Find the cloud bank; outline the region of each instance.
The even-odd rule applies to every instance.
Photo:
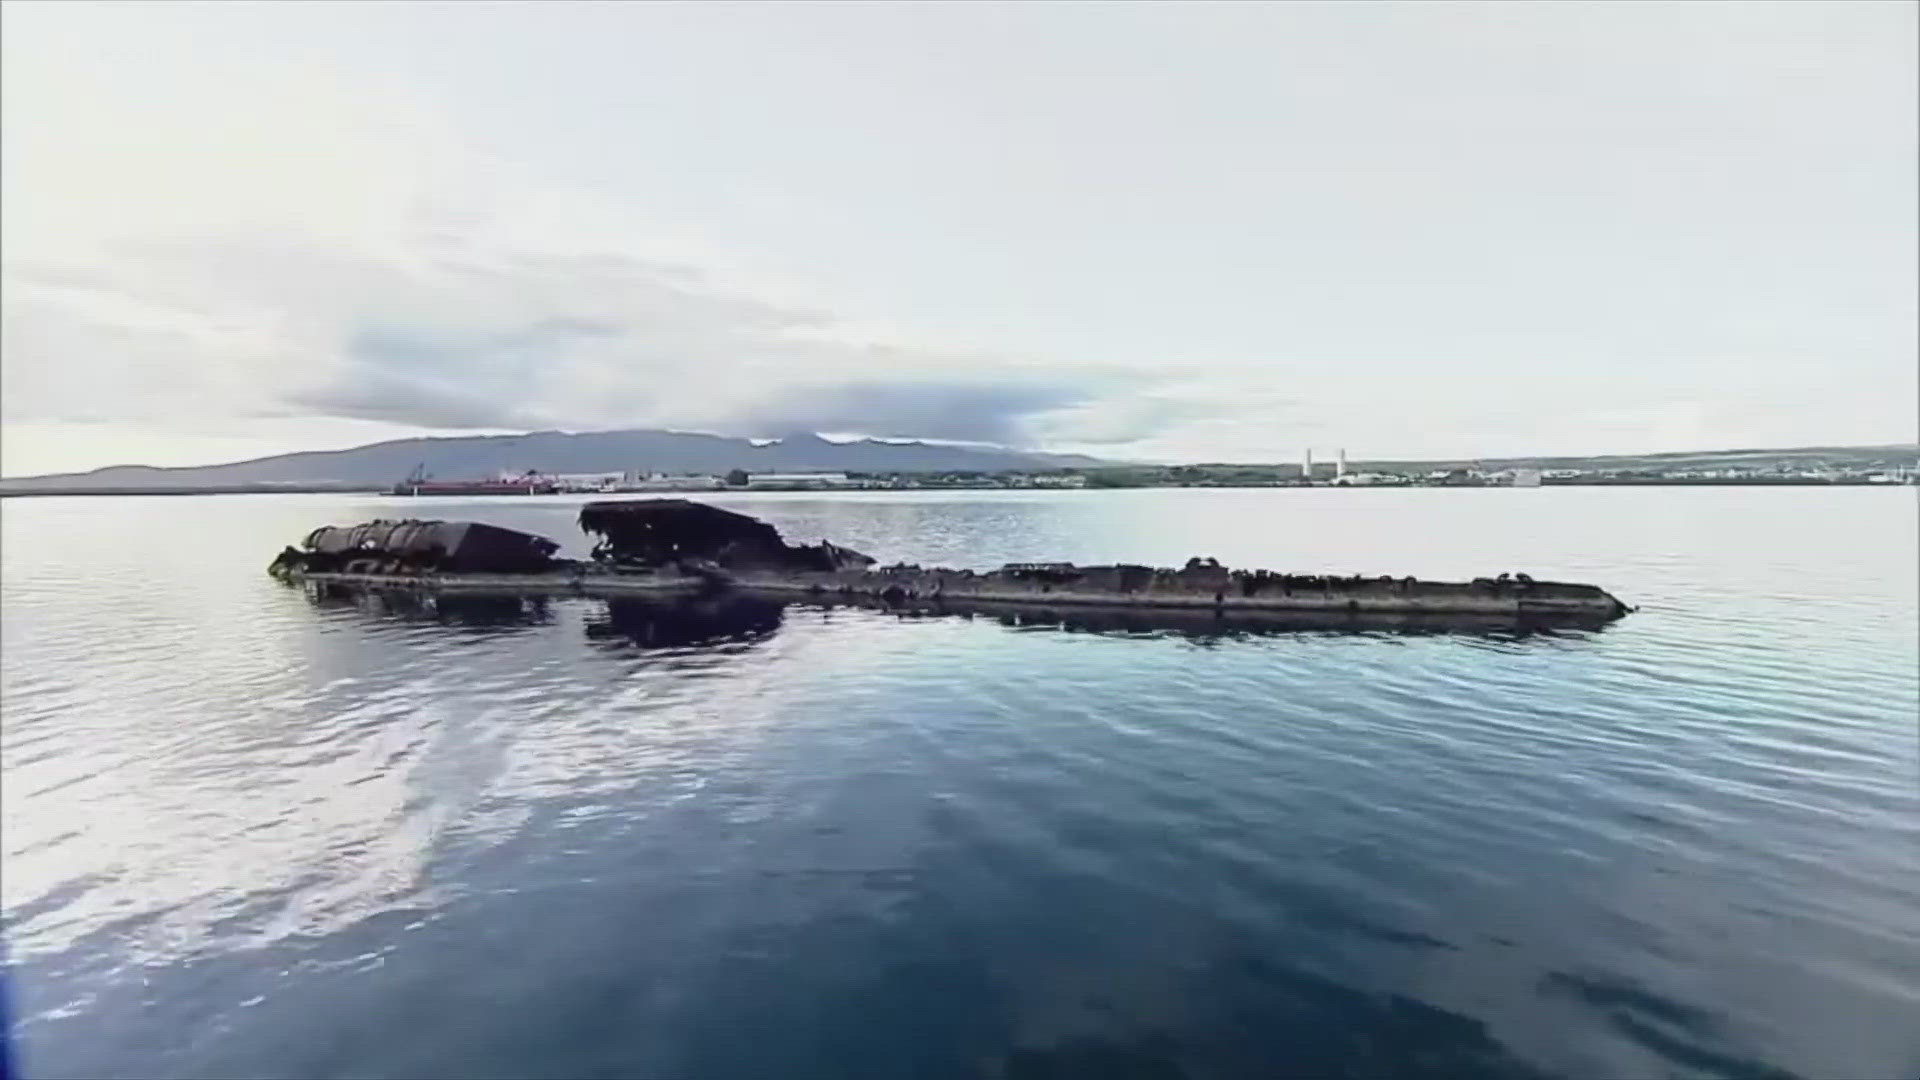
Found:
[[[649,241],[645,217],[589,192],[537,184],[511,163],[474,153],[401,86],[356,86],[329,69],[246,66],[175,41],[125,54],[8,52],[3,416],[10,425],[130,422],[185,426],[318,416],[434,432],[547,428],[668,427],[761,437],[802,429],[1026,445],[1061,434],[1059,411],[1153,384],[1152,373],[1089,365],[1041,372],[1019,359],[857,334],[827,313],[778,302],[685,259],[635,254],[673,246]],[[40,11],[38,33],[78,32]],[[149,98],[126,94],[132,81],[156,88]]]
[[[1151,5],[965,10],[763,6],[7,5],[0,126],[6,228],[0,239],[0,465],[10,475],[140,459],[169,465],[424,432],[665,427],[761,437],[808,430],[1210,460],[1291,457],[1307,444],[1384,456],[1616,451],[1914,438],[1914,17],[1910,8],[1781,4],[1588,9],[1424,5],[1228,7],[1183,14]]]

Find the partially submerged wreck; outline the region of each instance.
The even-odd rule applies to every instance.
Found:
[[[1194,613],[1290,612],[1324,615],[1463,616],[1542,622],[1600,623],[1619,618],[1631,609],[1599,587],[1504,574],[1463,583],[1427,582],[1408,577],[1302,575],[1228,568],[1211,559],[1194,558],[1178,569],[1130,565],[1079,566],[1068,563],[1020,563],[985,572],[902,564],[878,567],[870,556],[832,544],[792,545],[770,523],[683,498],[588,502],[579,513],[579,525],[598,540],[588,561],[554,558],[559,545],[545,538],[474,522],[379,521],[353,527],[316,529],[299,548],[286,548],[268,569],[283,580],[458,592],[570,594],[616,597],[736,590],[805,599],[953,610],[1021,605],[1060,608],[1176,609]]]
[[[825,542],[815,545],[788,545],[774,526],[754,518],[688,499],[658,499],[594,501],[583,506],[577,522],[584,531],[601,539],[592,552],[595,562],[616,568],[654,569],[698,562],[732,570],[749,570],[775,573],[860,571],[876,562],[872,557]]]
[[[550,569],[558,544],[546,538],[482,523],[408,520],[376,521],[350,527],[324,526],[309,533],[299,548],[286,547],[269,567],[272,573],[295,569],[308,574],[388,575],[414,577],[446,573],[536,574]]]

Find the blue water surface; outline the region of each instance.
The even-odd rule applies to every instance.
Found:
[[[16,499],[0,505],[0,690],[5,924],[18,1048],[28,1077],[1183,1077],[1914,1076],[1920,1061],[1920,630],[1913,489],[1454,489],[761,494],[716,501],[885,558],[986,568],[1013,559],[1181,563],[1191,554],[1275,569],[1453,577],[1509,571],[1601,584],[1643,610],[1603,630],[1534,634],[1112,632],[770,604],[676,613],[580,600],[427,606],[312,597],[266,578],[266,560],[314,525],[405,513],[479,518],[581,544],[569,499],[407,500],[338,496]]]

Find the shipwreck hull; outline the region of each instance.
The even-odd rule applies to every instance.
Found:
[[[557,543],[542,537],[477,522],[406,519],[397,521],[379,520],[352,526],[323,526],[307,534],[301,549],[288,548],[275,565],[296,565],[304,569],[351,572],[392,572],[534,573],[550,568]]]
[[[1533,593],[1495,592],[1468,584],[1418,583],[1402,593],[1386,588],[1262,591],[1251,594],[1167,586],[1129,591],[995,581],[989,576],[957,571],[738,574],[726,578],[690,573],[627,574],[558,572],[527,574],[358,574],[296,570],[283,575],[289,581],[373,588],[473,594],[610,597],[685,595],[733,590],[797,599],[820,599],[885,607],[1032,608],[1175,610],[1188,613],[1282,613],[1336,617],[1358,614],[1437,618],[1453,616],[1510,621],[1595,623],[1614,620],[1629,610],[1611,595],[1592,587],[1536,582]]]
[[[1109,634],[1173,633],[1197,637],[1309,633],[1417,635],[1519,636],[1562,631],[1598,631],[1614,621],[1607,617],[1560,614],[1542,618],[1518,615],[1279,609],[1224,609],[1100,604],[1001,603],[980,600],[884,601],[818,595],[782,597],[786,602],[803,608],[881,610],[903,618],[954,618],[990,620],[1011,628],[1064,630]]]
[[[593,501],[582,506],[577,522],[584,531],[600,538],[593,557],[604,566],[659,567],[694,558],[725,567],[789,572],[861,570],[875,563],[871,557],[830,543],[789,545],[774,526],[749,516],[683,499]]]
[[[950,604],[1155,608],[1229,612],[1372,613],[1406,615],[1466,615],[1505,618],[1611,620],[1627,613],[1627,606],[1594,586],[1539,582],[1527,585],[1412,582],[1338,581],[1316,587],[1272,585],[1248,589],[1244,578],[1221,582],[1184,580],[1179,571],[1159,571],[1137,586],[1090,568],[1080,580],[1053,582],[947,570],[796,575],[741,574],[735,578],[738,587],[791,595],[859,596],[896,603],[934,601]]]
[[[535,573],[439,573],[417,574],[360,573],[296,569],[274,574],[286,582],[390,591],[413,591],[455,594],[543,596],[587,596],[609,598],[628,596],[680,596],[715,590],[713,579],[693,574],[603,574],[583,575],[561,570]]]
[[[600,539],[589,562],[551,558],[559,546],[549,539],[475,522],[403,521],[317,529],[306,538],[303,550],[287,548],[268,569],[283,580],[374,589],[505,595],[571,595],[616,598],[731,592],[898,607],[912,605],[1179,611],[1198,614],[1279,613],[1313,616],[1463,617],[1532,622],[1605,622],[1627,614],[1629,607],[1597,586],[1534,580],[1522,573],[1453,584],[1387,577],[1304,575],[1230,569],[1211,559],[1192,558],[1181,570],[1135,565],[1011,564],[989,572],[908,565],[875,567],[872,557],[829,543],[789,545],[771,525],[748,516],[687,500],[655,499],[588,503],[581,509],[580,527]]]
[[[1172,634],[1200,640],[1304,634],[1485,637],[1508,641],[1531,636],[1597,632],[1612,620],[1565,617],[1542,620],[1498,616],[1286,611],[1220,611],[1192,608],[917,601],[894,603],[871,598],[812,595],[805,597],[729,589],[720,593],[636,595],[577,600],[584,605],[605,604],[602,613],[589,612],[583,624],[586,639],[599,646],[678,649],[759,642],[778,632],[792,612],[862,611],[902,620],[944,619],[991,622],[1007,628],[1127,636]],[[467,630],[490,631],[555,623],[550,594],[434,591],[309,582],[306,596],[316,607],[353,609],[372,619],[435,623]]]

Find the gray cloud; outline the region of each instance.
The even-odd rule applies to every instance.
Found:
[[[288,391],[283,400],[286,406],[325,415],[437,429],[461,430],[539,426],[551,419],[523,405],[529,394],[512,392],[511,384],[538,371],[545,359],[562,354],[580,340],[620,336],[619,326],[589,319],[552,317],[517,329],[452,339],[396,328],[368,328],[352,334],[345,347],[349,362],[337,376],[322,385]]]
[[[1023,381],[1002,376],[930,378],[921,373],[921,356],[802,340],[751,339],[746,331],[755,324],[784,324],[757,311],[746,327],[722,324],[708,327],[707,337],[680,339],[683,357],[660,357],[646,325],[567,316],[549,316],[523,326],[482,334],[445,334],[388,326],[357,330],[345,345],[349,362],[323,384],[288,391],[283,402],[296,411],[446,430],[548,427],[580,428],[648,423],[700,427],[730,434],[769,437],[796,431],[854,432],[866,435],[1022,445],[1033,441],[1035,417],[1090,404],[1108,389],[1108,379]],[[648,385],[726,349],[734,337],[749,337],[739,345],[763,355],[772,350],[791,355],[797,383],[781,382],[736,406],[701,400],[696,373],[692,393],[673,411],[661,413],[634,399],[647,397]],[[541,383],[543,374],[576,362],[583,353],[594,353],[621,377],[606,398],[589,408],[574,408]],[[877,357],[900,368],[896,376],[859,375],[835,381],[834,367]],[[1178,415],[1174,411],[1150,410],[1133,426],[1134,436]],[[708,369],[716,384],[726,382],[725,359]],[[602,406],[630,401],[631,416]],[[668,314],[654,302],[653,315]]]
[[[93,417],[100,408],[165,417],[194,412],[256,417],[319,416],[431,430],[663,426],[765,436],[800,430],[1024,444],[1054,419],[1144,385],[1141,375],[1095,365],[1040,375],[1012,359],[851,338],[832,318],[717,285],[690,267],[608,252],[537,256],[430,237],[400,260],[258,235],[243,242],[214,236],[143,246],[103,266],[21,263],[9,268],[29,302],[8,313],[9,352],[87,361],[33,364],[6,402],[10,418],[67,421]],[[109,377],[136,341],[144,345],[135,383]],[[146,386],[139,399],[118,400],[115,385]]]
[[[502,428],[531,428],[544,426],[544,417],[524,412],[512,403],[437,381],[370,367],[361,369],[354,378],[319,388],[293,393],[285,403],[298,413],[366,420],[437,430],[457,431]]]
[[[273,391],[279,408],[435,430],[665,426],[764,437],[799,431],[851,432],[876,436],[1030,445],[1047,423],[1140,385],[1140,377],[1102,368],[1037,376],[1007,359],[843,339],[830,318],[715,287],[691,270],[606,253],[565,258],[485,257],[471,251],[444,250],[433,273],[392,274],[389,267],[365,267],[353,276],[389,279],[380,291],[343,314],[367,320],[349,332],[319,378],[294,382]],[[1135,432],[1175,418],[1176,411],[1150,409],[1129,415]],[[297,279],[297,262],[283,257],[265,261]]]
[[[734,425],[746,434],[767,435],[796,430],[854,432],[885,438],[900,437],[1023,445],[1034,440],[1033,420],[1038,416],[1089,402],[1101,392],[1096,384],[1061,381],[1026,385],[936,380],[903,376],[897,381],[865,381],[801,388],[746,414]]]

